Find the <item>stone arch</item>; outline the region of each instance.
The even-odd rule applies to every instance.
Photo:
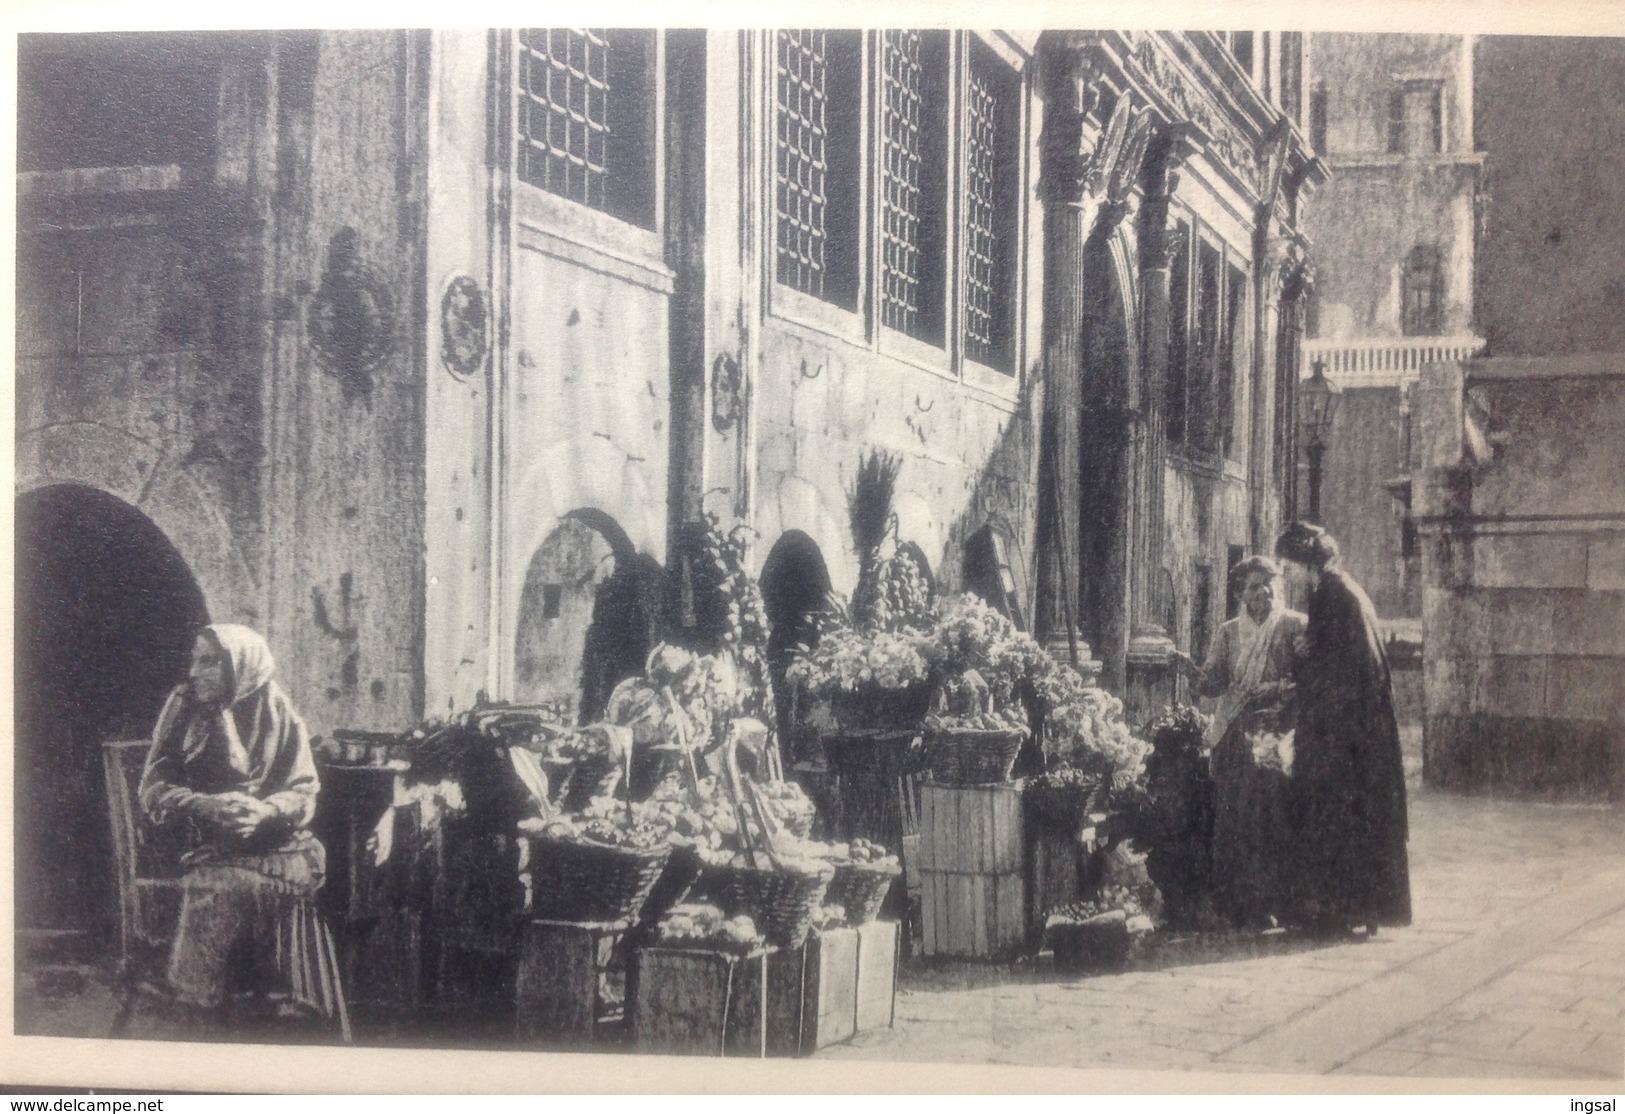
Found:
[[[56,485],[78,485],[99,490],[140,511],[170,540],[195,576],[211,614],[219,621],[241,621],[255,626],[262,622],[260,587],[215,496],[162,447],[116,427],[77,420],[43,426],[19,433],[16,448],[16,491],[19,495]]]
[[[831,589],[830,572],[818,543],[804,531],[793,529],[784,531],[766,556],[759,583],[770,628],[767,651],[769,674],[773,685],[778,734],[784,751],[792,762],[814,752],[817,746],[816,732],[806,728],[805,718],[786,680],[786,672],[797,646],[815,646],[818,638],[816,619]]]
[[[599,719],[616,682],[640,672],[655,638],[659,567],[652,560],[640,556],[615,517],[595,508],[577,508],[560,517],[530,557],[521,589],[514,635],[514,698],[521,703],[551,703],[567,709],[583,723]]]
[[[113,863],[100,755],[104,741],[149,737],[165,696],[183,678],[195,631],[211,617],[201,588],[182,554],[152,519],[126,500],[84,483],[37,485],[17,497],[16,760],[18,819],[19,923],[27,927],[105,933],[116,922]]]

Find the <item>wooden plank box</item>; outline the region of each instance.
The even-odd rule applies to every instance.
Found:
[[[1020,871],[1024,866],[1023,851],[1022,795],[1020,782],[961,788],[928,783],[920,787],[920,834],[919,871],[967,874],[1001,874]]]
[[[515,992],[515,1033],[522,1039],[535,1039],[557,1044],[588,1044],[594,1039],[605,1009],[601,994],[602,976],[610,966],[615,946],[621,936],[622,925],[534,920],[526,925],[521,938]]]
[[[1025,880],[1021,869],[1000,873],[969,873],[925,871],[922,877],[922,954],[927,957],[982,959],[1003,959],[1018,953],[1026,946],[1027,913]]]
[[[894,921],[875,921],[854,930],[857,938],[855,1031],[859,1033],[892,1026],[894,1022],[896,976],[899,954],[899,924]]]
[[[769,980],[769,951],[760,951],[746,956],[695,949],[650,947],[637,950],[632,956],[631,999],[629,1004],[633,1042],[639,1052],[718,1056],[723,1055],[766,1056],[770,997],[759,990]]]

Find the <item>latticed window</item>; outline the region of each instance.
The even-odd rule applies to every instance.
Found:
[[[861,69],[859,33],[809,29],[778,31],[776,59],[777,108],[775,177],[777,218],[776,273],[779,282],[822,299],[850,306],[856,296],[857,99]]]
[[[1443,276],[1439,248],[1427,245],[1418,245],[1408,254],[1402,278],[1403,306],[1402,332],[1405,336],[1418,336],[1439,335],[1442,331]]]
[[[517,174],[522,181],[645,227],[654,227],[654,32],[648,30],[538,28],[519,31],[517,64],[518,124]]]
[[[947,33],[892,29],[883,34],[882,207],[882,258],[881,312],[884,325],[936,343],[942,340],[944,262],[946,253],[945,198],[946,168],[944,158],[946,124],[943,81],[947,70]]]
[[[964,317],[964,342],[968,358],[1008,371],[1012,349],[1013,283],[1016,225],[1018,158],[1016,141],[1019,128],[1019,85],[1015,73],[978,41],[972,47],[966,96],[966,215],[965,238],[966,303]]]

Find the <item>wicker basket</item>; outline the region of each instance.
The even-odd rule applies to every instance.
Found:
[[[1101,783],[1089,784],[1048,784],[1039,777],[1027,782],[1024,791],[1024,805],[1033,826],[1047,830],[1074,832],[1083,826],[1085,820],[1091,813],[1099,811],[1105,796],[1104,787]]]
[[[833,873],[833,866],[813,873],[730,867],[707,866],[697,887],[720,906],[728,916],[749,915],[770,945],[788,948],[799,947],[806,940],[814,916],[822,903]]]
[[[939,729],[932,730],[928,738],[929,760],[933,779],[940,784],[951,786],[967,786],[1006,782],[1010,780],[1014,764],[1028,733],[1019,729]]]
[[[875,920],[901,871],[900,867],[894,864],[842,862],[837,864],[823,903],[844,909],[848,926],[855,927],[865,925]]]
[[[530,870],[533,884],[531,917],[548,920],[614,922],[636,919],[662,872],[669,855],[669,848],[634,850],[593,843],[532,837]]]

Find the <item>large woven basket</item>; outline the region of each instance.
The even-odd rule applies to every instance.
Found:
[[[940,784],[951,786],[970,786],[1010,781],[1014,764],[1028,733],[1018,729],[980,729],[938,728],[931,731],[928,738],[928,755],[933,779]]]
[[[710,899],[717,902],[728,916],[747,915],[753,919],[759,932],[773,945],[788,948],[798,947],[806,940],[815,914],[822,903],[833,874],[833,867],[814,872],[706,866],[699,886]]]
[[[607,922],[630,921],[638,916],[667,861],[670,849],[663,847],[646,850],[620,848],[594,843],[531,837],[532,916],[539,919]]]
[[[1041,778],[1035,778],[1027,782],[1023,792],[1024,807],[1033,826],[1046,830],[1076,832],[1091,813],[1100,811],[1105,798],[1105,786],[1098,781],[1093,784],[1049,784]]]
[[[892,864],[843,862],[836,864],[823,904],[845,909],[847,925],[854,927],[865,925],[875,920],[901,871],[900,865]]]

